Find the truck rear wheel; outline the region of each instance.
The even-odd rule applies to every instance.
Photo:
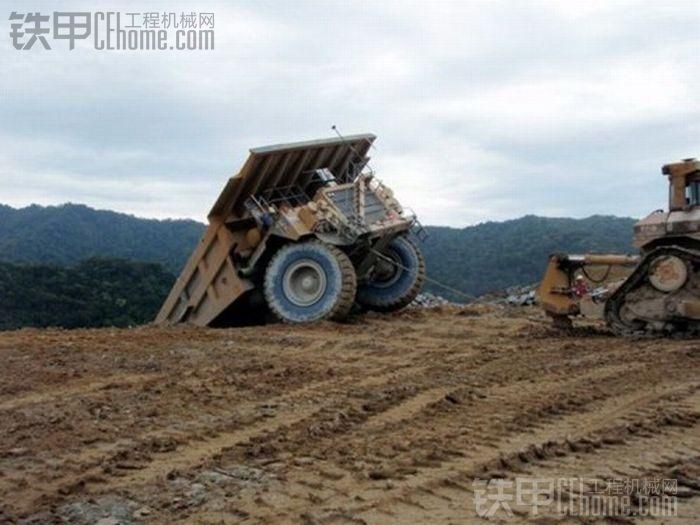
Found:
[[[355,270],[348,256],[337,248],[318,241],[311,241],[284,246],[276,253],[268,265],[264,279],[264,294],[270,310],[282,321],[292,323],[302,323],[326,319],[341,320],[347,316],[353,304],[357,287]]]
[[[398,310],[410,304],[416,297],[420,291],[425,280],[425,264],[423,256],[419,249],[411,240],[403,235],[392,240],[378,259],[371,279],[358,287],[357,296],[357,302],[362,306],[375,311],[386,312]]]

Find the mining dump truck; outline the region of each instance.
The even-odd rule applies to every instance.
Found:
[[[414,214],[400,205],[390,189],[380,182],[368,166],[368,151],[376,137],[370,133],[351,136],[254,148],[237,175],[229,179],[209,214],[209,225],[157,315],[156,324],[190,323],[201,326],[226,326],[259,323],[269,319],[270,315],[288,323],[300,323],[326,319],[342,321],[356,304],[362,309],[386,312],[403,308],[414,300],[425,280],[425,263],[411,230],[418,233],[422,230]]]
[[[539,302],[558,326],[571,326],[570,317],[589,312],[600,314],[614,333],[621,335],[698,335],[700,331],[700,278],[698,270],[700,266],[700,160],[687,159],[681,162],[664,165],[662,171],[669,181],[669,211],[657,210],[634,225],[634,244],[640,251],[640,255],[574,255],[558,254],[551,256],[546,272],[538,291]]]

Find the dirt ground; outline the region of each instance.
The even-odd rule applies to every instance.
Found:
[[[698,523],[700,513],[700,342],[618,339],[592,324],[567,335],[554,332],[535,309],[504,310],[490,306],[463,309],[412,310],[390,316],[366,315],[346,324],[228,329],[28,330],[0,333],[0,523],[130,524],[135,523],[368,523],[473,523],[496,502],[490,521],[547,523],[632,522]],[[622,510],[606,499],[608,506],[581,517],[581,504],[600,494],[620,496],[622,480],[638,480],[623,486],[631,506]],[[641,487],[653,487],[666,480],[656,492],[667,505],[656,509]],[[515,498],[535,486],[541,498],[539,506]],[[584,478],[577,494],[564,489]],[[659,512],[671,512],[674,504],[677,517],[660,517]]]

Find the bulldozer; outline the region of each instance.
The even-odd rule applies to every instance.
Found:
[[[557,327],[571,327],[571,317],[582,315],[603,318],[612,332],[618,335],[644,336],[651,335],[682,335],[695,336],[700,334],[700,184],[700,161],[692,158],[662,166],[662,173],[669,179],[669,211],[657,210],[635,224],[633,241],[640,254],[626,255],[585,254],[581,255],[557,254],[550,256],[546,271],[538,289],[538,301]]]
[[[208,226],[157,315],[156,324],[168,325],[186,323],[202,326],[229,326],[264,323],[274,318],[290,323],[345,319],[356,304],[360,309],[387,312],[403,308],[415,299],[425,281],[425,262],[416,241],[423,231],[414,213],[400,204],[391,190],[378,179],[369,165],[368,152],[376,138],[372,133],[253,148],[238,174],[229,179],[208,215]]]

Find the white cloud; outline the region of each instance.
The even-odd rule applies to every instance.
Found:
[[[459,225],[532,213],[581,216],[593,213],[641,214],[662,204],[665,192],[658,168],[662,163],[697,154],[700,109],[697,30],[700,8],[697,2],[652,3],[640,0],[594,1],[448,1],[306,2],[214,2],[202,7],[186,2],[149,2],[148,10],[216,12],[216,50],[208,52],[99,52],[91,49],[14,51],[5,30],[0,37],[0,58],[5,70],[0,82],[0,201],[18,205],[72,201],[150,216],[194,217],[202,221],[225,181],[242,164],[249,147],[330,135],[331,123],[347,133],[369,131],[379,134],[373,163],[381,176],[426,222]],[[121,12],[146,10],[142,1],[119,4]],[[97,9],[92,2],[68,2],[68,9]],[[53,11],[53,3],[37,3],[36,10]]]

